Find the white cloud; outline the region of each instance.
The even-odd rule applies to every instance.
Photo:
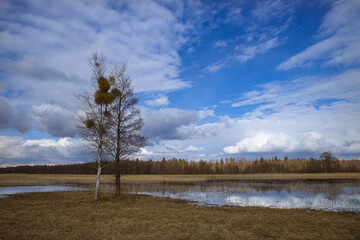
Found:
[[[32,164],[58,164],[80,162],[93,160],[92,158],[84,159],[85,153],[83,148],[81,148],[81,144],[79,140],[68,138],[60,138],[59,140],[49,139],[27,140],[22,137],[0,136],[0,150],[1,154],[0,159],[0,165],[7,164],[11,165]],[[85,156],[89,158],[89,155]]]
[[[25,141],[24,146],[31,146],[50,147],[59,147],[61,148],[70,146],[70,145],[74,143],[72,142],[71,138],[61,138],[57,141],[56,141],[53,139],[44,139],[30,140],[26,140],[26,143]]]
[[[140,148],[140,152],[139,152],[135,154],[142,157],[146,156],[150,156],[153,155],[153,152],[150,151],[150,152],[145,148]]]
[[[279,44],[278,37],[275,37],[260,43],[256,45],[246,46],[238,46],[237,49],[239,53],[236,55],[236,59],[241,62],[246,62],[251,59],[254,58],[256,54],[261,53],[265,53],[269,51],[269,50],[278,46]]]
[[[167,106],[170,102],[168,101],[168,97],[166,96],[162,96],[156,99],[150,100],[145,101],[145,104],[152,107],[163,106]]]
[[[45,100],[53,99],[58,103],[65,101],[73,100],[73,94],[88,84],[90,70],[87,60],[94,49],[105,55],[110,64],[126,61],[136,91],[174,90],[188,87],[192,84],[179,78],[179,69],[181,62],[178,51],[188,39],[187,35],[192,27],[192,23],[182,21],[180,10],[175,2],[170,4],[169,8],[154,1],[135,2],[131,1],[124,1],[111,6],[105,1],[88,3],[84,1],[78,1],[74,4],[67,1],[59,1],[52,3],[44,1],[31,1],[24,4],[16,4],[10,1],[3,5],[5,14],[0,24],[0,50],[3,54],[1,60],[1,69],[6,73],[5,83],[14,90],[25,92],[19,102],[25,102],[39,104]],[[190,3],[189,8],[182,11],[190,11]],[[54,84],[55,80],[62,84]],[[172,11],[168,9],[175,9],[179,12]]]
[[[360,140],[358,121],[360,122],[359,106],[360,98],[359,92],[360,88],[360,69],[346,71],[338,75],[326,78],[319,77],[298,79],[288,82],[275,82],[262,85],[260,90],[247,92],[236,102],[231,106],[238,107],[254,105],[254,110],[245,114],[240,122],[246,130],[235,144],[228,145],[223,149],[227,153],[250,152],[316,152],[328,150],[340,153],[359,153],[360,149],[354,151]]]
[[[325,150],[323,149],[328,149],[333,148],[332,144],[327,144],[320,134],[316,132],[310,132],[302,134],[295,136],[288,136],[286,133],[278,132],[273,133],[269,132],[259,132],[249,137],[248,137],[240,141],[235,145],[224,147],[223,150],[226,153],[232,154],[237,153],[263,153],[270,152],[268,153],[299,152],[320,152]]]
[[[202,119],[208,117],[215,117],[215,114],[213,109],[209,109],[205,108],[205,109],[197,111],[197,113],[201,120]],[[218,106],[216,105],[215,106],[211,106],[215,108]]]
[[[196,147],[192,145],[190,145],[183,151],[188,152],[197,152],[205,150],[203,149],[205,148],[200,147]]]
[[[227,47],[228,46],[227,42],[223,40],[220,40],[216,42],[215,41],[214,48],[220,48]]]
[[[259,1],[257,4],[257,7],[252,11],[252,15],[258,20],[263,21],[268,21],[272,19],[281,18],[287,15],[293,11],[293,6],[290,1],[276,0],[267,0],[263,1]]]
[[[270,156],[283,154],[290,156],[318,157],[321,152],[330,150],[339,157],[360,157],[360,115],[359,111],[360,107],[360,69],[354,69],[334,76],[326,77],[308,77],[285,82],[271,82],[243,94],[241,98],[234,102],[233,107],[239,107],[254,108],[239,117],[218,116],[216,121],[199,125],[200,118],[196,118],[186,124],[177,124],[175,130],[187,134],[182,138],[163,138],[155,144],[146,148],[154,153],[153,158],[161,159],[163,156],[193,159],[204,158],[198,156],[197,152],[183,151],[190,146],[200,146],[204,149],[202,153],[209,157],[225,157],[231,154],[239,154],[236,156],[258,157],[260,155]]]
[[[26,153],[23,149],[22,146],[25,142],[21,137],[16,137],[0,136],[0,150],[1,154],[0,156],[0,160],[3,161],[6,159],[16,159],[25,157]]]
[[[271,82],[266,84],[260,85],[260,89],[256,91],[251,91],[246,93],[236,102],[232,104],[233,107],[237,107],[255,104],[262,104],[261,108],[264,109],[272,108],[274,110],[281,110],[280,108],[289,106],[289,104],[297,106],[304,106],[313,105],[322,100],[334,99],[337,101],[348,99],[352,101],[360,99],[358,94],[360,83],[360,69],[352,69],[354,70],[349,70],[338,75],[327,77],[308,77],[285,82]]]
[[[145,118],[145,125],[143,133],[149,137],[150,144],[136,155],[142,159],[156,159],[177,157],[192,160],[208,158],[223,158],[232,155],[251,157],[280,155],[312,157],[318,157],[321,152],[330,150],[340,158],[345,157],[360,157],[360,115],[359,111],[360,107],[360,69],[355,69],[330,77],[312,77],[297,79],[286,82],[271,82],[243,94],[241,98],[234,102],[238,108],[245,106],[247,110],[253,104],[253,109],[239,117],[216,116],[213,109],[207,109],[194,111],[172,108],[168,108],[147,112]],[[76,161],[74,155],[79,162],[84,159],[76,151],[76,143],[65,137],[62,141],[48,140],[31,140],[27,141],[22,138],[6,137],[7,139],[0,141],[2,156],[1,163],[27,163],[33,162],[50,163],[68,161]],[[200,120],[208,116],[213,117],[214,121],[202,124]]]
[[[215,63],[214,63],[210,65],[203,69],[205,70],[202,71],[207,72],[216,72],[223,68],[224,66],[225,68],[225,63],[224,61],[220,61]]]
[[[321,61],[323,66],[337,66],[341,65],[346,66],[352,66],[360,63],[360,30],[357,23],[360,21],[360,1],[355,1],[347,0],[345,1],[335,1],[330,11],[325,15],[317,35],[322,39],[298,54],[291,57],[277,66],[277,70],[288,70],[297,67],[310,66],[314,65],[317,61]]]

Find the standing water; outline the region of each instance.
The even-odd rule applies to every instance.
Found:
[[[334,211],[341,211],[360,212],[360,180],[250,180],[237,180],[235,181],[215,181],[179,183],[124,183],[123,188],[132,193],[143,194],[154,196],[188,200],[197,205],[212,206],[223,206],[227,205],[238,206],[254,206],[291,209],[289,208],[301,208]]]
[[[193,204],[205,206],[223,206],[227,205],[236,206],[253,206],[290,209],[295,208],[314,209],[332,211],[346,211],[360,213],[360,180],[233,180],[224,180],[220,181],[192,182],[156,182],[134,183],[122,182],[122,191],[132,193],[186,200]],[[77,185],[26,186],[6,187],[0,187],[0,197],[4,197],[10,194],[36,192],[67,191],[93,190],[93,184],[80,184]],[[101,188],[103,192],[114,192],[114,184],[102,184]]]
[[[80,187],[71,186],[51,185],[46,185],[42,186],[20,186],[4,187],[0,187],[0,198],[5,197],[11,194],[25,193],[44,192],[66,191],[77,191],[84,190],[84,188]]]

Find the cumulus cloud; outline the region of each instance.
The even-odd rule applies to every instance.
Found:
[[[249,137],[245,138],[234,145],[224,147],[223,150],[226,153],[232,154],[239,153],[272,153],[295,152],[320,152],[325,149],[333,148],[332,144],[327,144],[320,134],[316,132],[310,132],[302,134],[295,136],[288,136],[286,133],[278,132],[273,133],[269,132],[259,132]]]
[[[75,114],[71,111],[70,111],[65,108],[58,105],[52,104],[44,104],[42,105],[33,106],[32,111],[33,109],[34,120],[39,130],[47,133],[54,137],[74,137],[76,133],[75,118]]]
[[[321,60],[322,66],[332,66],[336,65],[353,66],[360,63],[360,30],[357,23],[360,21],[360,2],[348,0],[346,1],[336,1],[334,2],[331,10],[325,15],[317,36],[320,40],[303,51],[291,57],[277,66],[277,70],[288,70],[297,67],[310,66]]]
[[[178,109],[176,108],[167,108],[154,111],[150,112],[145,115],[145,125],[142,131],[146,137],[147,136],[150,141],[158,141],[164,139],[185,139],[191,137],[191,132],[184,127],[194,124],[200,120],[200,118],[197,113],[198,112]]]
[[[8,159],[17,159],[25,157],[26,153],[23,149],[22,146],[25,142],[22,137],[16,137],[0,136],[0,149],[2,154],[1,154],[0,158],[3,162]]]
[[[166,106],[170,103],[167,96],[161,96],[161,97],[151,100],[149,100],[145,101],[145,104],[152,107],[162,106]]]
[[[358,123],[360,119],[359,108],[360,97],[358,93],[360,89],[360,69],[353,69],[335,76],[322,78],[318,77],[297,79],[287,82],[274,82],[263,85],[259,89],[245,93],[238,101],[232,104],[233,107],[254,106],[253,110],[244,115],[242,119],[237,119],[246,130],[238,137],[242,136],[236,143],[226,146],[223,150],[227,153],[254,152],[316,152],[330,150],[340,153],[355,153],[355,149],[360,140]]]
[[[188,152],[197,152],[205,150],[203,149],[205,148],[200,147],[196,147],[192,145],[190,145],[183,151]]]
[[[149,151],[145,148],[140,148],[140,152],[136,153],[137,156],[144,157],[145,155],[145,157],[153,155],[153,152]]]
[[[158,110],[149,112],[145,114],[145,124],[141,132],[148,138],[148,144],[159,144],[160,141],[171,140],[183,140],[197,138],[202,138],[206,136],[214,135],[215,133],[212,129],[205,129],[201,127],[202,125],[197,126],[201,120],[208,117],[212,118],[215,117],[214,110],[210,109],[204,109],[196,111],[186,110],[174,108],[164,108]]]
[[[81,162],[85,160],[93,160],[91,159],[84,159],[85,152],[81,149],[79,140],[68,138],[60,138],[59,140],[49,139],[27,140],[22,137],[0,136],[0,166],[7,164],[8,165],[37,164],[61,164],[66,163]]]
[[[204,109],[197,111],[198,115],[200,118],[201,119],[208,117],[214,117],[216,116],[213,109],[206,108],[202,108]],[[211,107],[211,108],[215,108],[218,106],[216,105],[212,106]]]
[[[136,156],[141,159],[147,160],[150,158],[156,160],[161,160],[164,156],[167,160],[175,157],[184,159],[185,158],[191,160],[198,160],[207,156],[204,152],[206,152],[206,148],[197,146],[198,140],[188,139],[173,139],[171,140],[163,140],[153,145],[149,145],[143,150],[137,153]],[[215,155],[210,155],[213,156]]]

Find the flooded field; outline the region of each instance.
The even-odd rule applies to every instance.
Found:
[[[143,194],[160,197],[168,197],[176,199],[184,199],[198,205],[213,206],[223,206],[227,205],[240,206],[257,206],[277,208],[301,208],[334,211],[341,211],[360,212],[360,180],[244,180],[238,181],[213,181],[201,182],[179,183],[123,183],[123,189],[132,193]]]
[[[289,209],[296,208],[336,211],[360,212],[360,180],[342,180],[338,179],[326,180],[298,180],[221,180],[181,182],[122,182],[122,192],[141,194],[160,197],[167,197],[175,199],[183,199],[188,201],[192,204],[207,206],[254,206]],[[66,191],[93,190],[93,184],[83,184],[69,185],[67,184],[59,185],[0,187],[0,198],[10,194],[35,192]],[[114,185],[111,183],[103,183],[101,187],[101,192],[114,192]]]

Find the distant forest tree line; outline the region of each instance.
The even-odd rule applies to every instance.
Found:
[[[286,157],[282,160],[276,157],[269,159],[262,158],[254,160],[247,160],[244,158],[229,158],[217,160],[206,161],[202,160],[198,161],[190,161],[183,159],[173,159],[158,161],[149,160],[145,161],[136,159],[135,161],[129,160],[124,160],[120,162],[121,174],[213,174],[240,174],[263,173],[323,173],[346,172],[360,172],[360,160],[339,160],[328,152],[324,152],[319,159],[289,159]],[[0,168],[0,173],[18,173],[41,174],[97,174],[97,164],[94,162],[86,163],[59,165],[39,165],[31,166],[27,165],[12,167]],[[106,161],[104,164],[102,174],[114,174],[114,161]]]

